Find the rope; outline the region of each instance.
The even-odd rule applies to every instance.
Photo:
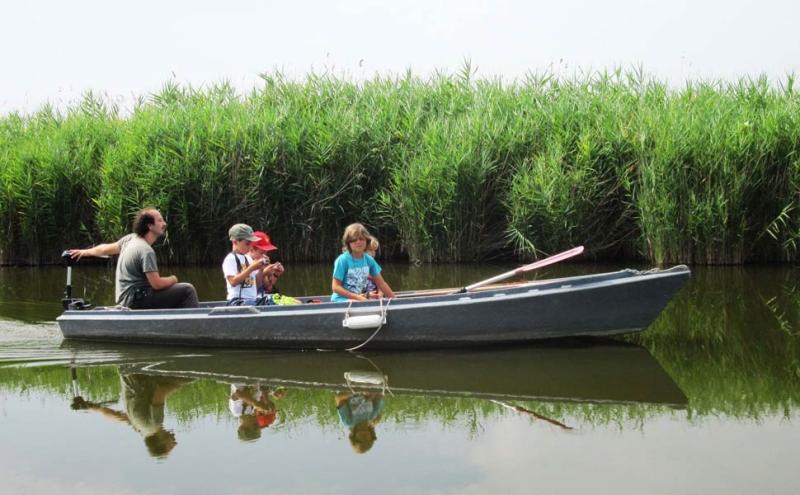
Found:
[[[359,349],[363,347],[371,341],[379,332],[383,327],[386,316],[391,299],[387,299],[386,307],[382,305],[383,298],[381,297],[379,301],[380,308],[381,314],[381,318],[379,326],[371,336],[359,345],[350,348],[346,348],[345,351],[351,352]],[[349,313],[349,306],[348,311]],[[352,306],[352,300],[351,303]]]
[[[349,314],[353,304],[354,300],[350,299],[345,313],[345,318],[343,319],[347,320],[349,318]]]

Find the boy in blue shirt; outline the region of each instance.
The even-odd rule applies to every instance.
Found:
[[[366,251],[372,237],[365,227],[359,223],[353,223],[346,228],[342,240],[342,244],[345,251],[335,260],[332,282],[331,302],[345,302],[349,300],[361,301],[367,300],[368,296],[365,292],[370,275],[375,284],[385,297],[394,298],[394,293],[381,275],[381,267]]]

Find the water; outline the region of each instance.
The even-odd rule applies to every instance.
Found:
[[[58,315],[64,272],[59,269],[0,269],[0,394],[0,489],[4,493],[288,493],[349,493],[367,490],[388,493],[797,493],[796,461],[800,449],[800,336],[800,294],[796,269],[775,267],[695,269],[689,284],[646,332],[633,338],[482,351],[375,353],[262,352],[66,343],[51,320]],[[395,290],[463,285],[502,272],[507,266],[388,266],[386,278]],[[291,266],[282,288],[287,294],[328,293],[329,265]],[[75,290],[101,303],[110,303],[114,272],[104,265],[76,271]],[[202,299],[218,299],[225,290],[217,268],[175,270],[180,278],[195,283]],[[555,276],[611,270],[615,266],[565,265],[537,275]]]

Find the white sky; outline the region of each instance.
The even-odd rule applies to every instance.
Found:
[[[690,78],[733,78],[764,73],[775,81],[800,70],[800,2],[794,0],[553,0],[546,2],[515,0],[403,0],[392,2],[371,0],[261,0],[143,0],[123,2],[111,0],[3,0],[0,17],[0,116],[13,111],[30,112],[49,101],[61,109],[91,89],[126,107],[138,96],[158,91],[167,80],[199,86],[227,80],[244,91],[258,84],[258,73],[279,69],[293,78],[326,70],[355,79],[403,73],[407,68],[424,77],[436,70],[455,71],[469,58],[479,77],[500,76],[509,81],[530,71],[550,70],[566,76],[574,72],[641,65],[648,74],[678,85]]]

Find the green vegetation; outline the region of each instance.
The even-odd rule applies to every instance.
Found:
[[[199,89],[169,84],[123,116],[91,95],[63,114],[47,106],[31,116],[12,114],[0,119],[0,263],[45,263],[54,261],[62,249],[115,239],[128,231],[132,212],[147,204],[160,208],[171,227],[160,256],[173,263],[202,263],[220,259],[227,248],[227,226],[240,220],[271,233],[287,261],[332,260],[345,224],[358,220],[370,226],[382,242],[384,256],[426,261],[458,262],[499,257],[529,257],[585,243],[594,258],[646,260],[657,263],[742,263],[750,261],[796,261],[800,219],[796,202],[800,188],[800,100],[791,77],[781,83],[747,79],[731,82],[691,82],[679,90],[635,72],[600,73],[568,79],[534,75],[514,83],[475,79],[469,65],[460,73],[423,79],[410,75],[356,82],[312,74],[300,82],[276,74],[263,75],[263,84],[243,96],[225,84]]]

